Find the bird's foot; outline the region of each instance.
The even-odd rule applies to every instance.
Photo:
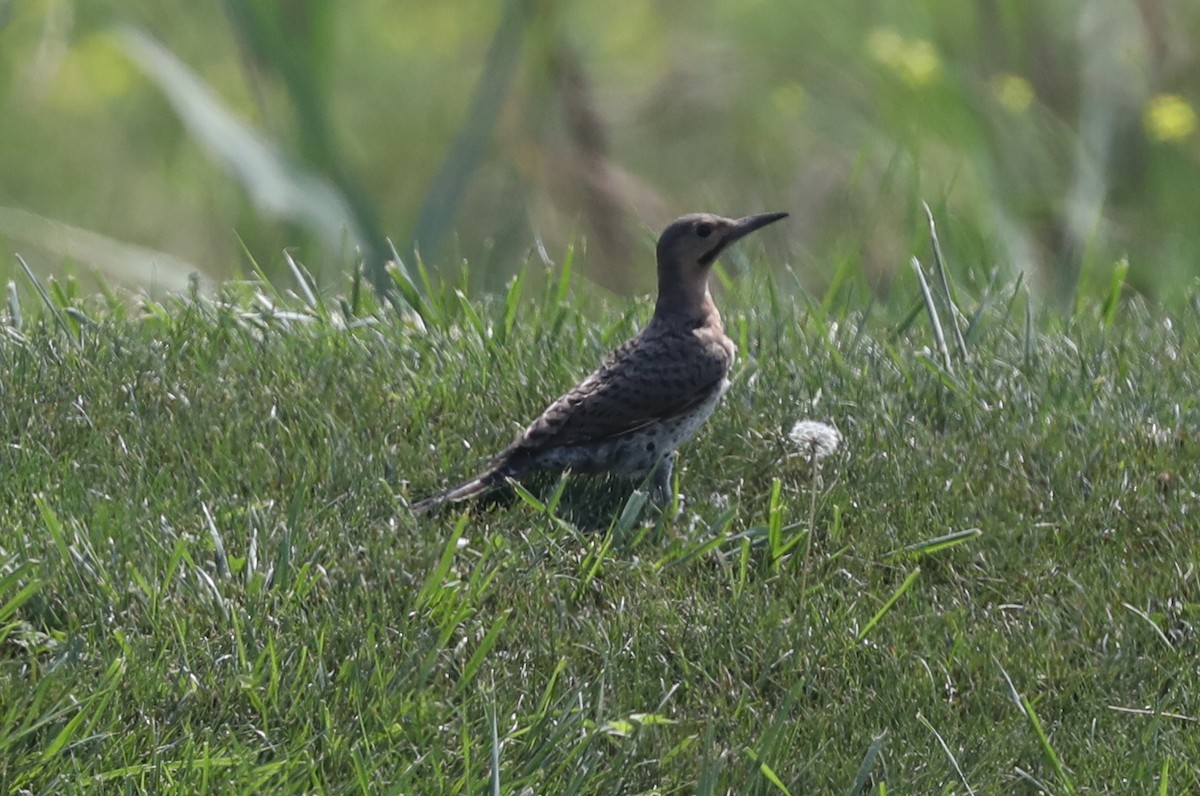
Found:
[[[650,501],[661,508],[669,507],[677,496],[674,489],[673,476],[675,453],[673,452],[658,462],[650,476]]]

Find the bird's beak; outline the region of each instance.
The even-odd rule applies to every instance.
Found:
[[[732,228],[725,237],[723,244],[727,246],[756,230],[788,216],[788,212],[775,212],[744,217],[737,220]]]
[[[724,250],[731,244],[759,228],[788,216],[786,211],[748,216],[734,221],[728,232],[723,236],[711,250],[701,257],[700,263],[705,266],[711,265],[720,254]]]

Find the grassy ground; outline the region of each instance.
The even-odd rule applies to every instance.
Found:
[[[23,323],[0,324],[0,790],[4,792],[157,792],[568,793],[1066,793],[1195,792],[1200,786],[1200,535],[1196,534],[1200,333],[1195,313],[1168,321],[1136,304],[1081,309],[1070,320],[1030,317],[1022,291],[993,291],[965,304],[965,357],[949,339],[949,361],[939,355],[927,316],[839,297],[820,307],[758,283],[724,292],[720,301],[741,354],[730,394],[679,462],[684,504],[640,522],[626,491],[572,486],[558,511],[539,510],[530,502],[416,520],[404,506],[470,471],[647,317],[649,306],[601,306],[551,285],[544,291],[518,284],[507,299],[468,304],[446,289],[422,306],[423,322],[361,319],[366,310],[291,301],[283,314],[231,287],[229,303],[179,299],[141,311],[52,295],[40,312],[26,296]],[[814,480],[784,432],[804,417],[834,423],[846,438]]]

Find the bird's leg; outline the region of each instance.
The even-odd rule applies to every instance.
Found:
[[[651,475],[651,500],[662,507],[669,504],[672,498],[673,478],[673,469],[676,453],[672,451],[657,463]]]

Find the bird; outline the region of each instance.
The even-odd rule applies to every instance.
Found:
[[[728,375],[737,353],[733,341],[727,336],[707,283],[713,263],[727,247],[750,233],[789,215],[783,211],[731,219],[708,213],[687,214],[668,224],[657,242],[657,299],[649,324],[605,358],[596,370],[552,403],[476,476],[410,506],[417,514],[484,495],[511,480],[537,470],[592,474],[612,472],[641,483],[650,476],[650,498],[660,506],[671,500],[676,449],[704,424],[729,386]]]

